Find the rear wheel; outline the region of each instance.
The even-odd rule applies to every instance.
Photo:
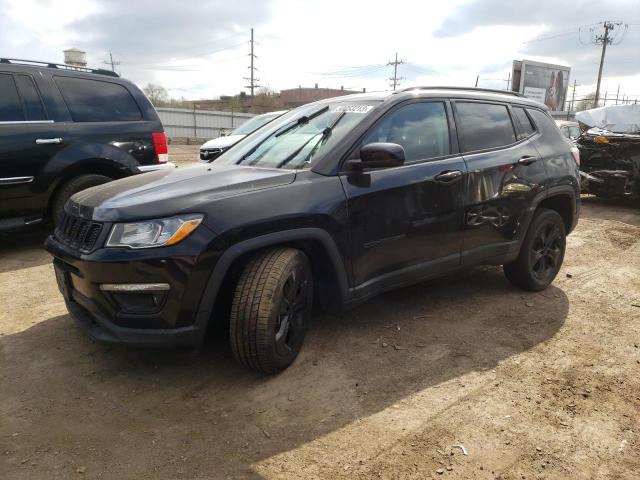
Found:
[[[522,246],[518,257],[514,262],[504,265],[504,271],[507,278],[515,285],[526,290],[537,291],[543,290],[553,281],[561,267],[565,253],[566,237],[564,222],[558,213],[553,210],[541,208],[536,211]]]
[[[311,315],[313,288],[312,274],[308,260],[304,252],[291,248],[275,248],[257,255],[248,262],[241,274],[236,287],[230,313],[230,342],[235,358],[246,366],[259,372],[269,374],[278,372],[288,367],[296,359],[304,340],[307,325]]]
[[[107,176],[92,174],[78,176],[68,181],[59,189],[54,198],[51,209],[51,213],[52,219],[55,225],[58,225],[62,219],[64,214],[64,207],[69,198],[76,193],[88,188],[106,183],[113,180],[113,179]]]

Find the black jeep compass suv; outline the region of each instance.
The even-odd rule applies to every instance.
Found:
[[[156,111],[138,87],[110,71],[31,61],[0,58],[0,231],[13,229],[40,222],[48,216],[57,224],[62,220],[64,205],[70,196],[83,189],[137,173],[175,166],[168,162],[166,137]]]
[[[66,204],[64,219],[45,245],[53,255],[58,284],[74,319],[99,341],[142,346],[199,347],[207,327],[215,321],[229,322],[230,344],[237,359],[250,368],[271,374],[292,364],[302,345],[313,304],[331,308],[354,305],[379,293],[477,264],[502,264],[507,278],[521,288],[537,291],[549,286],[558,272],[564,257],[566,236],[577,223],[580,203],[577,159],[543,105],[508,92],[433,87],[414,88],[391,94],[361,94],[320,101],[288,112],[218,158],[215,163],[127,178],[80,192]]]

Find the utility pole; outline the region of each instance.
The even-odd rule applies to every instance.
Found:
[[[575,106],[575,96],[577,84],[576,80],[574,79],[572,91],[572,97],[569,110],[567,116],[567,120],[569,120],[570,113],[574,110]]]
[[[507,86],[506,90],[510,90],[511,78],[511,72],[509,72],[508,77],[507,81],[506,79],[507,85]]]
[[[476,78],[475,84],[475,88],[479,87],[478,86],[479,78],[479,73]]]
[[[606,106],[607,98],[607,93],[609,92],[605,91],[604,101],[603,102],[603,106]]]
[[[250,47],[250,66],[248,67],[250,70],[250,77],[244,77],[244,79],[249,81],[249,85],[244,87],[250,90],[251,103],[251,107],[253,111],[253,102],[255,89],[259,87],[256,82],[260,80],[254,76],[257,69],[254,65],[254,61],[257,57],[254,53],[254,30],[255,29],[251,28]]]
[[[616,96],[615,105],[618,105],[618,101],[620,88],[620,85],[618,85]]]
[[[396,52],[395,56],[395,60],[387,63],[387,67],[393,65],[394,69],[393,77],[389,78],[391,82],[394,92],[402,79],[403,81],[403,77],[398,77],[397,74],[397,69],[398,65],[402,64],[405,62],[401,60],[399,62],[398,57],[398,53]]]
[[[118,62],[114,61],[112,53],[110,51],[109,55],[110,59],[108,60],[103,61],[103,63],[111,66],[111,69],[114,73],[115,71],[115,67],[116,65],[120,65],[120,62]]]
[[[600,94],[600,89],[603,69],[607,45],[611,44],[612,45],[620,43],[622,40],[622,36],[617,42],[611,34],[612,31],[618,28],[624,29],[625,32],[629,25],[620,22],[603,21],[602,25],[604,29],[604,34],[593,36],[591,43],[598,45],[602,44],[602,50],[598,74],[596,90],[594,101],[594,108],[597,108]]]

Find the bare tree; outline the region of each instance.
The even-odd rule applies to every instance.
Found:
[[[168,92],[164,87],[158,84],[150,83],[143,88],[144,92],[154,106],[159,107],[163,106],[169,102],[170,100]]]
[[[577,111],[582,111],[593,108],[594,105],[595,93],[590,93],[576,103],[576,105],[574,111],[579,112]]]

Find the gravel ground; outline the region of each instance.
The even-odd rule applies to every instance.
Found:
[[[510,285],[497,267],[485,267],[383,295],[343,315],[316,314],[300,357],[289,370],[275,377],[261,377],[236,365],[223,338],[210,338],[202,355],[191,362],[171,353],[154,353],[97,345],[74,327],[56,287],[50,256],[40,248],[44,235],[40,231],[0,238],[0,479],[101,478],[109,479],[314,478],[470,478],[638,479],[640,470],[640,241],[640,210],[586,198],[582,219],[569,239],[565,264],[553,286],[538,294],[521,292]],[[184,164],[193,153],[172,147],[173,160]]]

